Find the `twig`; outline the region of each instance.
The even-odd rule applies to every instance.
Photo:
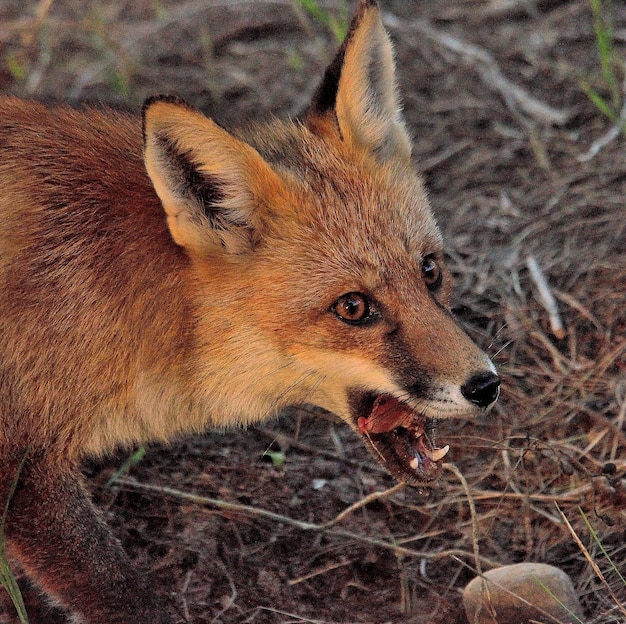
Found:
[[[566,503],[579,501],[581,497],[591,489],[591,484],[587,483],[574,489],[560,493],[546,494],[518,492],[514,491],[510,492],[482,490],[475,490],[472,498],[476,501],[486,501],[495,499],[506,500],[527,500],[538,503],[545,502],[552,502],[555,500]],[[459,504],[462,500],[461,495],[450,494],[446,497],[445,504],[452,506]],[[441,506],[442,502],[440,501],[434,504],[424,506],[430,509]],[[578,447],[574,447],[574,450],[579,451]]]
[[[215,616],[211,621],[211,624],[214,624],[220,620],[221,616],[225,613],[235,605],[237,598],[238,594],[236,586],[232,578],[223,562],[218,562],[221,568],[223,573],[227,579],[231,589],[231,595],[227,599],[223,607]],[[192,621],[189,617],[187,621]]]
[[[23,36],[23,45],[28,48],[33,42],[38,32],[44,23],[49,14],[54,0],[40,0],[36,9],[31,29]]]
[[[319,526],[323,529],[326,529],[331,527],[338,523],[350,515],[355,511],[378,499],[387,497],[396,492],[399,491],[405,487],[405,483],[398,483],[387,490],[374,492],[356,502],[337,515],[334,519]]]
[[[369,462],[368,463],[348,457],[337,452],[328,451],[322,448],[314,447],[293,439],[285,434],[268,428],[260,427],[256,427],[257,431],[274,440],[282,447],[293,448],[308,454],[326,458],[360,469],[382,474],[386,474],[386,472],[379,463]],[[319,414],[313,410],[299,409],[299,413],[324,417],[323,414]]]
[[[455,475],[460,482],[465,493],[469,505],[472,530],[472,543],[474,556],[474,560],[477,573],[481,578],[482,592],[486,593],[488,597],[488,604],[491,603],[489,588],[487,583],[483,575],[482,568],[480,561],[480,557],[478,541],[478,526],[476,510],[473,498],[466,480],[458,468],[454,464],[446,463],[442,465]],[[481,620],[481,615],[483,604],[481,600],[477,606],[477,608],[473,618],[474,624],[479,624]]]
[[[545,348],[552,357],[555,369],[556,369],[563,374],[574,367],[569,364],[567,359],[543,332],[537,330],[528,332],[528,337],[537,341]]]
[[[596,316],[587,308],[583,305],[570,294],[552,287],[552,291],[556,297],[570,307],[579,312],[582,316],[593,324],[599,332],[604,333],[606,330]]]
[[[542,123],[549,124],[563,125],[571,117],[569,112],[556,109],[535,98],[505,77],[491,54],[478,46],[456,38],[447,33],[433,28],[427,21],[418,19],[409,21],[401,20],[391,13],[386,12],[383,19],[387,25],[397,30],[418,32],[449,50],[461,56],[464,61],[476,69],[486,85],[499,91],[508,106],[518,113],[522,113]]]
[[[531,277],[538,290],[539,300],[548,313],[550,326],[552,332],[555,337],[560,340],[564,339],[567,334],[559,312],[557,303],[543,274],[536,260],[533,256],[526,257],[526,265],[529,271]]]
[[[432,157],[419,162],[419,168],[421,173],[426,174],[430,173],[444,163],[471,145],[471,141],[467,140],[463,140],[455,143],[453,145],[446,148]]]
[[[153,492],[201,505],[209,505],[224,510],[267,519],[279,523],[294,527],[303,531],[322,532],[328,535],[345,538],[391,551],[397,555],[403,555],[416,558],[438,559],[455,556],[469,558],[474,555],[460,549],[449,549],[435,553],[416,550],[400,546],[395,543],[361,534],[354,533],[343,529],[329,528],[325,526],[292,518],[263,509],[255,507],[197,495],[167,487],[138,482],[128,477],[117,481],[120,486],[136,490]],[[486,566],[497,567],[498,563],[480,554],[480,559]]]
[[[189,0],[174,5],[163,18],[131,27],[127,24],[124,30],[124,36],[119,40],[116,55],[109,55],[103,60],[99,60],[87,66],[75,80],[69,92],[70,99],[79,99],[84,89],[108,68],[116,62],[116,57],[121,54],[133,56],[139,44],[149,39],[154,39],[165,29],[174,23],[184,23],[190,20],[200,20],[200,15],[205,12],[208,6],[214,7],[252,4],[252,0],[213,0],[209,2],[205,0]],[[259,3],[290,7],[291,0],[254,0],[255,3]],[[117,30],[121,30],[118,25]]]
[[[316,569],[302,576],[287,581],[288,586],[293,586],[321,575],[331,571],[354,563],[354,560],[348,560],[342,559],[341,561],[335,562]]]
[[[292,624],[295,622],[303,622],[307,624],[333,624],[324,620],[311,619],[295,614],[273,608],[265,606],[258,606],[255,611],[255,613],[262,612],[266,612],[285,617],[290,618],[293,622],[288,622],[287,620],[281,619],[280,621]],[[252,622],[253,618],[248,618],[245,622]]]
[[[623,425],[626,420],[626,397],[621,397],[621,407],[617,418],[615,422],[615,428],[617,432],[621,432],[623,429]],[[618,449],[620,442],[620,435],[615,435],[611,449],[610,458],[614,463],[618,457]],[[616,388],[616,399],[619,405],[620,401],[620,396],[618,395],[618,391]]]
[[[615,125],[614,125],[603,135],[599,138],[595,140],[586,152],[578,156],[577,159],[580,162],[587,162],[591,160],[606,146],[618,137],[619,137],[622,131],[621,124],[625,123],[621,121]]]

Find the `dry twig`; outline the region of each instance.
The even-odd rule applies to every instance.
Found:
[[[536,260],[533,256],[526,257],[526,264],[530,275],[538,291],[539,300],[548,313],[550,326],[553,335],[559,340],[564,339],[567,334],[555,299],[544,275]]]
[[[323,524],[317,524],[299,520],[249,505],[240,504],[189,493],[172,488],[144,483],[128,478],[115,480],[119,485],[129,489],[153,492],[200,505],[209,505],[224,510],[262,518],[294,527],[302,531],[319,532],[356,541],[380,548],[392,551],[396,556],[405,556],[417,558],[438,559],[455,556],[466,558],[475,558],[475,555],[460,549],[450,549],[434,553],[415,550],[401,546],[396,543],[341,529],[332,528],[335,519]],[[479,554],[480,562],[494,568],[499,563]],[[395,491],[398,486],[394,486],[381,495],[387,494],[391,491]],[[353,510],[363,505],[357,504],[350,506]],[[339,515],[345,516],[345,512]]]
[[[508,107],[517,113],[521,113],[541,123],[563,125],[570,117],[570,112],[556,109],[539,100],[505,77],[495,59],[487,50],[475,45],[454,37],[447,33],[433,27],[427,21],[419,19],[409,21],[401,20],[394,15],[387,12],[384,16],[385,23],[391,28],[405,32],[418,32],[437,43],[441,46],[459,55],[464,62],[476,69],[486,85],[490,88],[494,88],[500,93]]]

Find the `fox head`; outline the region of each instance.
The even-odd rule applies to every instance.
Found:
[[[345,40],[327,71],[302,122],[273,122],[232,135],[177,98],[151,98],[144,107],[144,152],[147,171],[163,206],[173,241],[186,251],[191,279],[189,290],[195,304],[193,361],[187,379],[189,389],[209,405],[214,423],[251,422],[274,414],[288,406],[310,404],[334,413],[360,434],[379,460],[400,480],[421,484],[435,478],[448,447],[438,448],[433,439],[433,422],[441,417],[472,418],[496,400],[500,382],[490,361],[457,326],[449,310],[451,278],[443,259],[442,241],[421,180],[410,164],[411,141],[403,122],[395,82],[392,47],[374,1],[362,0]]]

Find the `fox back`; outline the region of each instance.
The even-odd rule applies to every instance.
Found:
[[[82,486],[77,466],[83,457],[150,440],[166,440],[179,433],[260,421],[290,406],[311,405],[332,412],[352,428],[398,479],[418,484],[435,479],[448,448],[435,446],[429,436],[432,418],[472,418],[496,399],[500,382],[490,361],[456,325],[448,309],[452,281],[443,261],[443,244],[420,178],[410,163],[411,142],[401,115],[395,84],[392,49],[374,1],[362,0],[343,45],[325,75],[304,118],[296,122],[274,122],[230,133],[184,102],[172,97],[153,97],[145,103],[142,120],[103,109],[50,108],[11,98],[0,99],[0,506],[8,508],[5,535],[7,551],[42,590],[89,622],[174,622],[167,605],[158,603],[92,506]]]

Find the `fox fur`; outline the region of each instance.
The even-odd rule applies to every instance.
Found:
[[[230,133],[176,97],[154,97],[145,103],[142,120],[106,109],[55,107],[4,97],[0,103],[0,509],[7,511],[4,533],[6,553],[42,591],[89,624],[177,621],[131,564],[87,496],[78,470],[81,459],[147,441],[168,440],[180,433],[255,423],[291,406],[312,405],[334,413],[358,434],[397,478],[416,484],[435,479],[443,453],[428,441],[428,418],[473,418],[496,399],[500,382],[490,361],[457,326],[448,309],[452,281],[444,263],[442,241],[421,180],[410,163],[411,141],[401,115],[391,46],[375,1],[362,0],[343,44],[322,81],[302,121],[277,121]]]

